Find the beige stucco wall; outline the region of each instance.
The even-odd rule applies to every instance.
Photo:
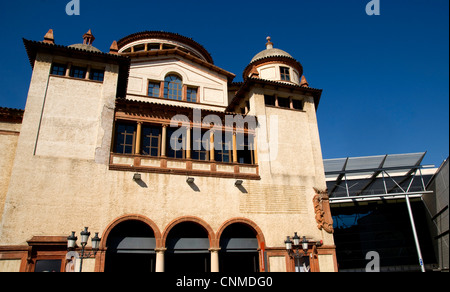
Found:
[[[0,123],[0,149],[2,149],[0,152],[0,224],[2,220],[3,211],[5,202],[14,160],[21,124],[4,123]]]

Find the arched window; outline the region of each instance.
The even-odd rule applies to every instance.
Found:
[[[179,76],[171,74],[166,76],[165,81],[164,94],[164,98],[168,99],[177,100],[182,100],[182,96],[183,88],[182,80]]]

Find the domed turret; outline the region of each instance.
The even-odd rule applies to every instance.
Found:
[[[303,66],[288,53],[280,49],[274,48],[273,44],[271,41],[271,37],[267,37],[266,49],[254,56],[250,63],[244,71],[244,79],[250,77],[282,82],[292,83],[300,85],[300,79],[303,74]]]
[[[90,29],[86,34],[83,35],[83,43],[71,45],[67,47],[71,48],[75,48],[77,49],[84,50],[94,52],[102,52],[98,49],[96,48],[91,44],[94,42],[95,38]]]

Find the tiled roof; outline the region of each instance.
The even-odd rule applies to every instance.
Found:
[[[21,123],[23,118],[24,112],[24,111],[25,110],[0,107],[0,121],[3,121],[17,123]]]
[[[191,38],[186,37],[179,34],[161,31],[144,31],[142,32],[138,32],[125,37],[118,41],[119,49],[132,42],[133,42],[150,38],[158,38],[170,40],[178,41],[187,45],[195,49],[201,53],[206,59],[209,63],[214,64],[213,60],[210,53],[201,45],[195,41]]]

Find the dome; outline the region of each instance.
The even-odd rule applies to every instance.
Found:
[[[79,43],[81,44],[76,44],[68,46],[69,48],[73,48],[87,51],[94,52],[101,52],[101,50],[100,50],[95,47],[91,45],[83,44]]]
[[[91,52],[101,52],[101,51],[93,46],[92,45],[95,39],[94,35],[93,35],[91,30],[90,30],[85,34],[83,36],[83,43],[71,45],[67,47],[72,48],[88,51]]]
[[[261,51],[261,52],[254,56],[250,63],[252,63],[258,60],[268,57],[272,57],[279,56],[293,58],[290,54],[280,49],[273,48],[273,44],[270,37],[267,38],[268,42],[266,45],[266,50]]]

